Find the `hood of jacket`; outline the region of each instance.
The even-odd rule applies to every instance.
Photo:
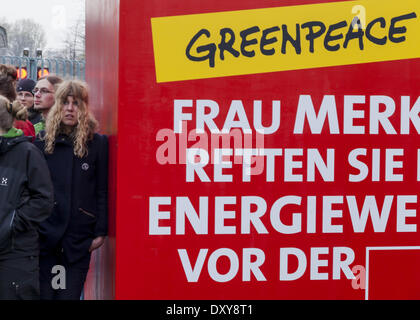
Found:
[[[27,137],[23,135],[23,131],[19,129],[13,128],[11,128],[7,133],[1,136],[0,137],[0,155],[6,153],[18,144],[25,141],[30,141],[30,138]]]

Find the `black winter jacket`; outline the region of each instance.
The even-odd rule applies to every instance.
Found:
[[[39,255],[38,228],[39,224],[49,216],[53,206],[53,188],[48,168],[42,153],[30,142],[28,137],[18,136],[7,138],[0,135],[0,260],[15,257]]]
[[[41,224],[40,233],[41,255],[61,251],[70,263],[75,262],[87,255],[93,239],[99,236],[107,236],[108,222],[108,141],[106,136],[95,134],[92,140],[88,142],[88,155],[82,158],[75,156],[73,152],[73,143],[67,135],[59,135],[56,140],[53,154],[44,154],[50,171],[54,187],[55,200],[53,212],[49,218]],[[36,139],[35,145],[43,151],[46,143],[42,140]]]
[[[32,107],[33,108],[28,109],[29,116],[28,119],[33,125],[42,121],[42,117],[41,113],[37,111]]]

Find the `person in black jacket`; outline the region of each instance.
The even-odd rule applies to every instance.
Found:
[[[34,143],[44,152],[53,181],[55,197],[55,205],[51,216],[41,224],[40,233],[40,242],[41,246],[40,265],[41,299],[74,300],[80,297],[89,267],[91,252],[102,245],[107,234],[108,210],[108,142],[107,137],[96,133],[97,127],[97,122],[89,110],[88,101],[88,91],[85,83],[73,80],[64,82],[56,89],[55,104],[51,109],[46,120],[46,129]],[[51,269],[56,265],[64,266],[65,273],[65,286],[51,286],[55,276]]]
[[[30,138],[23,136],[23,132],[13,127],[13,122],[28,111],[17,101],[12,104],[7,98],[0,96],[0,299],[14,300],[21,299],[39,299],[39,262],[38,224],[49,216],[53,206],[53,188],[47,165],[42,154],[33,144],[29,142]]]

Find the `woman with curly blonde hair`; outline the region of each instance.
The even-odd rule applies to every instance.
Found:
[[[88,105],[88,93],[87,88],[82,82],[76,81],[70,81],[65,83],[57,89],[56,96],[56,103],[51,109],[46,121],[45,140],[45,152],[49,154],[53,154],[56,137],[61,133],[72,136],[74,143],[74,154],[79,157],[84,157],[87,153],[87,141],[92,140],[98,126],[97,122],[93,115],[89,112]],[[70,99],[75,107],[69,111],[68,104]],[[71,112],[77,109],[77,112]]]
[[[51,216],[40,226],[40,240],[41,248],[40,265],[41,299],[79,299],[89,266],[91,252],[101,246],[107,233],[108,148],[107,137],[96,133],[98,124],[89,109],[88,86],[83,82],[74,80],[62,82],[55,93],[55,104],[48,113],[45,131],[41,132],[39,139],[35,143],[44,153],[51,175],[54,187],[55,205]],[[52,268],[57,265],[65,266],[65,289],[58,287],[52,287]]]

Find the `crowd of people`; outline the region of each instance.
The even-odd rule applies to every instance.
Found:
[[[16,68],[6,65],[0,65],[0,299],[16,300],[20,299],[69,300],[80,299],[89,268],[91,253],[103,244],[107,235],[108,171],[108,141],[105,135],[98,134],[98,123],[89,109],[89,95],[86,83],[76,80],[63,81],[60,77],[52,75],[41,78],[36,82],[30,79],[17,80]],[[65,273],[65,282],[59,286],[54,286],[55,266],[63,266]]]

